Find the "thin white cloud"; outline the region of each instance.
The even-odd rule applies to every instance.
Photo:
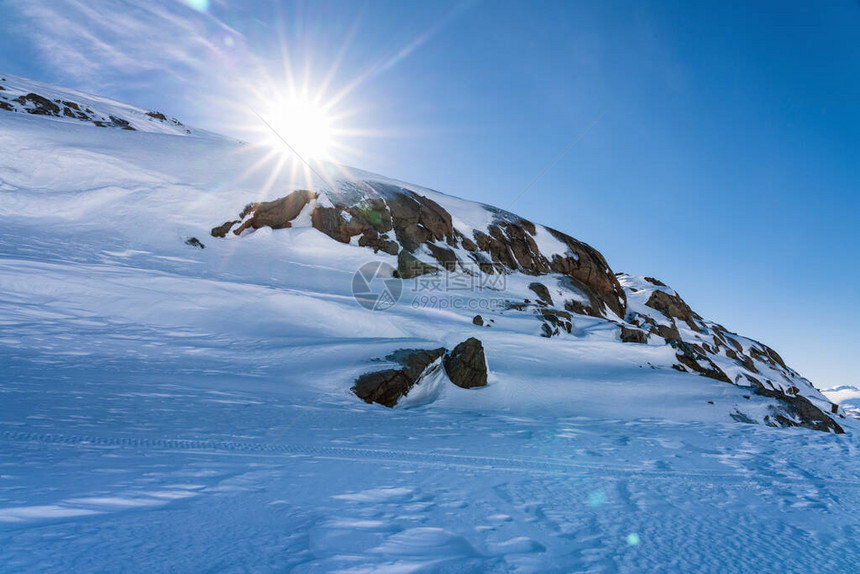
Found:
[[[117,83],[142,81],[153,73],[167,74],[181,81],[195,82],[217,75],[243,48],[244,42],[239,34],[209,15],[194,10],[178,0],[151,0],[147,2],[116,0],[10,0],[9,5],[16,10],[24,23],[22,30],[34,43],[45,61],[57,74],[97,88]]]

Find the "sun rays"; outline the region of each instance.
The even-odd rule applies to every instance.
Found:
[[[405,43],[381,53],[362,67],[346,69],[355,38],[359,35],[361,16],[352,21],[331,22],[330,30],[337,31],[338,44],[327,44],[336,50],[319,50],[326,36],[307,26],[312,19],[306,11],[298,10],[288,14],[280,7],[275,7],[268,26],[277,33],[277,45],[270,45],[265,57],[247,50],[241,69],[230,65],[229,94],[220,99],[219,108],[231,111],[222,125],[226,131],[238,134],[248,143],[234,152],[248,158],[245,169],[223,185],[223,189],[253,189],[255,201],[269,200],[300,188],[318,191],[336,186],[336,180],[356,181],[344,164],[364,162],[367,151],[362,142],[379,137],[403,137],[409,134],[365,127],[379,109],[380,101],[368,102],[362,88],[405,60],[472,4],[475,0],[464,0],[442,15],[437,21]],[[187,3],[196,9],[203,5],[201,0]]]

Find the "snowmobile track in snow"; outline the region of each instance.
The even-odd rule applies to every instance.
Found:
[[[402,450],[298,444],[240,441],[126,437],[92,436],[16,431],[0,431],[0,441],[19,442],[76,447],[149,449],[159,451],[178,451],[186,453],[220,453],[242,455],[302,457],[360,462],[378,462],[426,466],[449,467],[498,472],[557,474],[573,471],[598,470],[605,475],[611,474],[649,476],[678,476],[743,480],[749,479],[743,471],[695,471],[647,468],[549,458],[501,457]],[[842,486],[860,487],[859,481],[831,481]]]

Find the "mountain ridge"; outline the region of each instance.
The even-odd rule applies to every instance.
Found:
[[[91,124],[97,127],[179,135],[212,136],[216,134],[187,126],[178,120],[155,110],[146,110],[110,99],[85,93],[80,91],[58,87],[9,74],[0,74],[0,111],[36,115],[69,122],[81,122]]]
[[[290,229],[307,209],[303,223],[346,245],[358,238],[356,245],[397,257],[396,276],[406,279],[439,272],[490,273],[520,273],[535,277],[555,276],[552,287],[536,282],[528,287],[538,295],[538,299],[510,303],[510,309],[535,310],[542,320],[542,335],[549,337],[572,331],[572,315],[599,317],[619,325],[623,342],[646,343],[653,335],[675,350],[676,363],[671,368],[752,389],[756,393],[780,400],[783,410],[766,416],[763,422],[777,426],[798,426],[841,433],[844,429],[824,412],[839,414],[838,406],[828,401],[812,383],[787,366],[777,352],[763,343],[741,336],[696,314],[674,290],[654,278],[615,273],[596,249],[556,230],[537,225],[511,213],[477,203],[492,216],[484,229],[459,230],[452,222],[454,216],[430,198],[404,186],[381,186],[370,177],[356,186],[355,179],[339,180],[348,193],[299,190],[273,201],[247,204],[237,218],[214,227],[209,234],[216,238],[245,235],[265,226],[275,230]],[[561,243],[543,254],[535,239],[542,230]],[[564,297],[562,306],[555,306],[548,290],[552,289]],[[362,188],[360,197],[348,192]]]

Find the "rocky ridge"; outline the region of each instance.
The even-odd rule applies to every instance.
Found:
[[[55,87],[41,84],[29,80],[25,81],[14,76],[0,74],[0,111],[40,116],[67,121],[87,123],[97,127],[137,131],[169,133],[175,135],[190,135],[197,132],[176,119],[157,111],[148,111],[102,98],[92,96],[71,90],[59,90]]]
[[[775,399],[771,413],[761,422],[775,426],[799,426],[842,433],[841,427],[827,413],[842,416],[810,382],[791,369],[771,347],[736,334],[719,324],[704,320],[673,290],[657,279],[614,273],[602,255],[592,247],[561,232],[534,223],[509,212],[481,204],[484,216],[478,225],[465,224],[459,213],[446,210],[447,196],[385,181],[352,179],[337,181],[337,188],[315,192],[299,189],[278,199],[248,204],[235,217],[211,229],[213,237],[242,236],[260,228],[287,229],[296,225],[309,225],[336,241],[366,248],[381,256],[396,257],[396,274],[403,279],[448,272],[477,276],[525,276],[535,278],[528,284],[529,296],[507,300],[505,312],[529,312],[537,318],[536,334],[547,337],[576,335],[577,316],[597,317],[617,326],[619,343],[665,346],[673,351],[673,369],[752,389],[755,393]],[[362,398],[390,406],[420,379],[420,373],[395,369],[390,372],[373,373],[357,382],[354,391]]]
[[[229,233],[240,235],[247,230],[266,226],[275,229],[289,228],[304,210],[308,210],[312,226],[337,241],[349,244],[355,237],[359,246],[396,256],[399,277],[409,278],[442,270],[472,274],[501,274],[517,272],[532,276],[558,274],[566,278],[572,297],[568,305],[577,312],[598,317],[623,317],[626,309],[626,294],[601,254],[592,247],[556,230],[538,226],[511,213],[491,208],[492,221],[483,229],[455,228],[451,214],[434,200],[411,189],[378,182],[361,182],[362,186],[350,183],[346,193],[315,193],[305,190],[297,190],[277,200],[249,204],[233,219],[214,227],[211,232],[212,236],[223,238]],[[548,253],[541,250],[536,239],[537,234],[552,237],[556,251]]]

